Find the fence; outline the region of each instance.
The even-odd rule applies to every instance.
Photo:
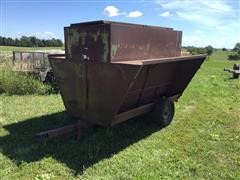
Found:
[[[37,69],[45,69],[50,68],[50,65],[48,59],[48,54],[50,53],[42,52],[36,52],[18,51],[13,51],[13,64],[15,68],[16,69],[22,71],[33,71]]]

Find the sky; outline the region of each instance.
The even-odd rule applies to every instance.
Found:
[[[174,29],[183,31],[182,46],[194,46],[203,47],[210,45],[216,48],[233,48],[236,43],[240,41],[240,0],[152,0],[0,0],[0,26],[1,36],[17,38],[21,37],[22,35],[33,36],[44,39],[55,38],[64,39],[63,31],[63,27],[75,23],[99,20],[106,20],[142,24],[174,28]]]

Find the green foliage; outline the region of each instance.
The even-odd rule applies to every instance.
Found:
[[[214,48],[210,45],[209,45],[205,47],[206,53],[209,57],[214,51]]]
[[[192,55],[202,54],[206,54],[206,49],[204,48],[199,48],[191,46],[192,47],[186,47],[187,51]]]
[[[236,43],[235,47],[233,48],[233,52],[235,52],[235,53],[228,56],[228,59],[231,60],[240,60],[240,43]]]
[[[210,59],[221,61],[226,61],[227,60],[229,55],[233,54],[234,53],[230,51],[226,51],[216,50],[218,51],[213,51],[215,52],[211,55],[209,59],[212,60]]]
[[[23,73],[17,72],[12,71],[10,68],[5,68],[7,67],[3,68],[0,68],[0,93],[5,93],[11,95],[16,95],[35,94],[45,95],[47,94],[54,93],[54,89],[49,85],[44,84],[35,78],[35,77],[27,75]]]
[[[193,55],[202,54],[207,54],[209,56],[214,52],[214,48],[210,45],[209,45],[204,48],[191,46],[187,47],[186,48],[189,53]]]
[[[222,51],[227,51],[227,49],[226,48],[222,48]]]
[[[39,39],[34,36],[26,37],[28,36],[23,36],[19,39],[13,39],[8,37],[8,38],[0,36],[0,45],[7,46],[15,46],[32,47],[59,47],[63,46],[62,40],[53,38],[52,39],[44,40]]]
[[[30,51],[28,52],[35,51],[45,51],[60,50],[64,50],[64,47],[25,47],[9,46],[0,46],[0,49],[1,53],[5,53],[3,54],[7,53],[12,56],[12,51]]]
[[[30,94],[39,94],[44,95],[53,93],[57,93],[57,89],[52,85],[44,84],[37,79],[37,77],[30,76],[20,72],[12,71],[12,51],[15,50],[25,51],[46,50],[60,50],[60,48],[59,47],[37,48],[17,47],[13,46],[0,46],[1,53],[0,56],[0,93],[5,93],[11,95],[17,94],[21,95]]]
[[[240,43],[238,43],[240,42],[236,43],[233,49],[233,51],[237,51],[236,52],[240,51]]]
[[[240,54],[236,53],[237,54],[229,55],[228,58],[230,60],[240,60]]]

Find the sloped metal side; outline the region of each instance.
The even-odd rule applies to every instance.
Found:
[[[196,59],[188,60],[183,60],[178,62],[176,70],[175,81],[173,88],[171,92],[173,94],[182,94],[187,87],[189,83],[190,83],[192,79],[199,69],[206,58],[206,56],[202,57],[200,57]]]
[[[66,109],[69,114],[74,117],[92,122],[93,124],[97,124],[103,126],[110,126],[124,99],[128,90],[140,67],[131,65],[120,65],[116,64],[100,63],[84,61],[77,61],[75,62],[64,59],[58,59],[50,58],[50,62],[52,66],[55,77],[58,84],[63,101]]]
[[[120,113],[128,111],[134,108],[142,106],[149,103],[153,103],[160,97],[164,96],[169,97],[177,95],[181,95],[205,59],[205,55],[193,58],[189,57],[186,59],[175,59],[173,58],[166,61],[157,60],[151,64],[141,65],[138,64],[132,65],[120,63],[107,63],[83,61],[70,61],[63,58],[50,58],[50,62],[59,87],[62,98],[67,111],[72,116],[81,119],[89,121],[94,124],[97,124],[103,126],[109,126],[115,123],[115,116]]]
[[[120,109],[119,108],[119,113],[124,112],[136,107],[155,102],[158,98],[164,96],[169,97],[177,95],[181,95],[192,79],[197,71],[199,69],[205,58],[204,56],[202,57],[189,59],[187,60],[170,61],[162,63],[160,60],[158,64],[150,65],[144,65],[141,72],[135,81],[135,82],[131,89],[128,91],[124,101]]]

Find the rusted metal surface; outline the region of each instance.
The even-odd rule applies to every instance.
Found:
[[[109,59],[110,54],[109,33],[109,28],[110,28],[107,24],[97,25],[92,24],[92,25],[87,26],[83,26],[81,25],[77,26],[65,27],[64,31],[65,35],[65,43],[67,58],[75,61],[84,60],[98,61],[100,60],[103,62],[107,62]]]
[[[171,29],[167,29],[158,27],[147,26],[143,26],[127,24],[124,25],[120,23],[110,23],[111,29],[111,33],[110,31],[111,37],[111,61],[139,60],[166,57],[173,57],[180,56],[181,52],[181,39],[182,33],[179,31],[175,31]]]
[[[167,28],[130,24],[124,23],[120,23],[105,21],[96,21],[96,22],[73,24],[69,27],[65,27],[64,31],[65,33],[65,40],[66,54],[67,58],[76,61],[82,60],[95,61],[108,62],[132,60],[152,59],[154,58],[169,57],[180,56],[181,52],[181,43],[182,31],[176,31],[171,28]]]
[[[59,58],[55,56],[49,56],[57,82],[59,86],[63,101],[67,111],[71,116],[90,121],[91,123],[103,126],[109,126],[116,124],[117,118],[115,117],[119,114],[130,110],[153,102],[159,97],[165,96],[169,97],[174,96],[180,96],[206,57],[205,55],[176,59],[172,58],[166,59],[162,62],[161,59],[152,60],[152,64],[143,65],[139,64],[109,63],[105,63],[85,61],[70,61],[63,58],[64,57]]]
[[[141,106],[138,107],[122,113],[118,114],[114,117],[114,120],[111,125],[113,125],[123,122],[128,119],[130,119],[142,114],[150,112],[153,108],[154,107],[154,103],[149,103],[151,104],[148,104]]]
[[[63,101],[67,111],[71,116],[90,123],[102,126],[111,126],[141,114],[151,111],[157,99],[161,97],[168,97],[174,100],[179,98],[205,59],[206,55],[187,56],[181,57],[181,32],[172,29],[122,23],[98,21],[98,22],[74,24],[65,28],[66,58],[64,55],[49,55],[49,59],[60,90]]]
[[[91,126],[91,124],[87,122],[83,121],[77,121],[77,122],[66,126],[57,128],[55,129],[49,130],[42,132],[41,132],[36,135],[42,139],[51,139],[64,135],[70,134],[74,132],[76,133],[78,140],[81,136],[81,132],[82,130],[87,128]]]

